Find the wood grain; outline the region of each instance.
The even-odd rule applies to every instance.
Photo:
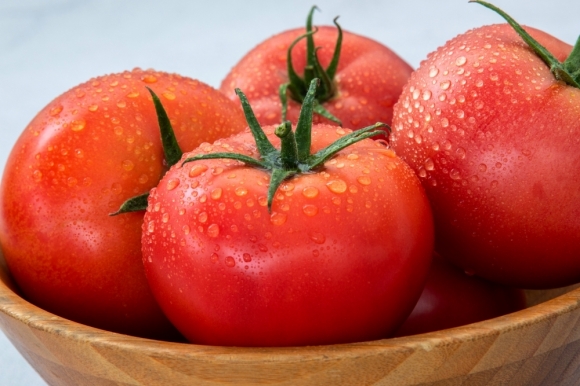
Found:
[[[514,314],[462,327],[416,336],[342,345],[292,348],[238,348],[216,347],[148,340],[103,331],[69,321],[42,310],[23,300],[17,293],[4,264],[0,260],[0,327],[20,352],[48,383],[52,385],[337,385],[580,385],[580,289],[574,287],[553,291],[529,291],[528,298],[532,304],[560,295],[553,299]]]

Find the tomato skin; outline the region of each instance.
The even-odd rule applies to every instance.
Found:
[[[547,288],[564,286],[580,281],[580,158],[578,133],[580,126],[580,91],[555,80],[547,67],[506,23],[478,28],[456,37],[428,56],[411,78],[396,106],[391,146],[419,175],[433,208],[436,233],[436,250],[463,269],[490,280],[520,288]],[[538,30],[526,29],[559,60],[564,60],[571,50],[570,46]]]
[[[148,337],[168,337],[175,333],[153,298],[143,272],[140,243],[143,212],[110,217],[109,213],[116,211],[124,200],[146,192],[157,184],[164,172],[163,155],[155,110],[146,86],[156,91],[173,117],[173,124],[179,141],[185,149],[194,148],[204,141],[211,141],[245,127],[245,121],[238,108],[218,91],[197,81],[177,75],[137,70],[95,78],[63,94],[47,105],[30,123],[16,143],[6,165],[0,191],[0,242],[9,268],[27,300],[51,312],[82,323],[113,331]]]
[[[430,208],[416,176],[393,152],[377,142],[367,139],[351,146],[326,163],[322,171],[304,174],[283,182],[276,194],[269,214],[266,199],[269,176],[264,170],[249,168],[234,160],[200,160],[171,168],[151,194],[143,226],[143,257],[147,276],[154,295],[168,317],[189,341],[202,344],[246,346],[295,346],[362,341],[387,337],[409,314],[421,292],[430,262],[433,232]],[[191,153],[234,151],[256,157],[257,152],[251,136],[247,131]],[[328,125],[314,125],[312,152],[319,150],[344,134],[346,130]],[[265,131],[275,146],[280,146],[272,127],[264,127]]]
[[[508,287],[473,276],[468,275],[435,253],[423,292],[411,314],[397,331],[395,336],[406,336],[446,329],[469,324],[497,317],[524,309],[526,305],[524,292],[519,289]]]
[[[409,65],[387,47],[371,39],[344,30],[343,41],[340,59],[335,78],[338,91],[336,96],[322,105],[333,115],[342,121],[343,127],[354,129],[369,126],[378,122],[391,123],[394,105],[404,85],[413,70]],[[237,100],[234,88],[241,88],[247,96],[261,125],[279,124],[281,120],[281,104],[279,96],[279,88],[281,84],[288,82],[286,55],[287,49],[293,41],[305,32],[304,27],[283,32],[264,41],[245,55],[234,67],[222,82],[220,89],[233,100]],[[320,26],[314,37],[315,47],[321,47],[317,52],[321,64],[325,69],[331,61],[338,33],[336,27]],[[292,63],[297,73],[302,76],[306,62],[306,42],[299,42],[292,51]],[[300,104],[289,98],[287,118],[295,123],[299,115]],[[313,122],[332,123],[316,114]]]

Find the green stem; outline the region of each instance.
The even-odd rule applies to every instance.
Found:
[[[292,129],[291,123],[288,121],[286,121],[278,127],[275,131],[275,135],[281,139],[280,159],[283,168],[289,170],[297,168],[298,161],[297,150],[297,145],[296,138]]]

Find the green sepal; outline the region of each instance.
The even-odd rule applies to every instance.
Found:
[[[148,203],[149,192],[148,192],[141,195],[133,197],[125,201],[116,212],[110,213],[109,216],[114,216],[125,213],[146,210]]]
[[[313,117],[313,108],[315,100],[316,90],[320,83],[319,79],[314,79],[310,84],[309,89],[304,99],[298,120],[295,134],[297,145],[297,156],[298,162],[305,162],[310,155],[311,139],[311,132]]]
[[[262,158],[267,158],[271,154],[277,153],[276,149],[272,144],[267,137],[261,127],[246,96],[240,89],[236,88],[235,91],[239,98],[242,105],[243,111],[247,122],[254,139],[256,143],[257,148]]]
[[[172,166],[178,162],[181,158],[183,153],[178,143],[173,129],[165,109],[157,95],[148,87],[146,87],[150,94],[151,94],[156,111],[161,137],[165,160],[169,166]]]
[[[267,164],[256,159],[242,154],[227,152],[220,152],[216,153],[211,153],[198,155],[191,157],[186,158],[182,163],[181,166],[185,165],[187,163],[199,160],[210,159],[230,159],[240,161],[246,164],[262,168],[268,168]]]
[[[379,122],[375,124],[355,131],[339,139],[313,155],[308,159],[308,164],[311,169],[317,168],[333,156],[339,151],[350,146],[351,145],[364,139],[379,135],[384,135],[386,131],[379,128],[386,128],[389,133],[391,128],[386,124]]]
[[[298,173],[298,170],[287,170],[276,168],[272,170],[267,196],[267,204],[268,210],[271,214],[271,209],[273,201],[274,196],[278,188],[283,181]]]
[[[571,53],[564,63],[559,62],[551,53],[529,34],[512,18],[502,10],[491,4],[481,0],[470,0],[469,2],[477,3],[486,7],[494,11],[502,17],[518,34],[528,45],[544,62],[548,67],[557,80],[560,80],[573,87],[580,88],[580,38]]]
[[[342,44],[343,34],[342,27],[337,23],[338,16],[333,19],[333,22],[337,28],[338,32],[338,37],[336,42],[334,51],[332,59],[329,65],[326,70],[326,72],[330,79],[334,79],[338,65],[340,57]]]
[[[166,111],[158,97],[152,89],[148,87],[146,87],[152,98],[156,112],[160,133],[165,162],[170,167],[177,163],[182,157],[183,153],[178,143],[172,126]],[[123,203],[117,211],[109,214],[111,216],[131,212],[146,210],[147,206],[147,199],[150,193],[148,192],[137,196],[130,198]]]

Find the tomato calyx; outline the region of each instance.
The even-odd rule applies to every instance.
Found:
[[[170,121],[166,112],[158,96],[148,87],[146,87],[151,95],[155,108],[161,135],[161,140],[164,153],[164,164],[166,164],[168,168],[178,162],[181,158],[183,153],[178,143]],[[109,216],[114,216],[119,214],[144,210],[147,208],[149,192],[130,198],[123,203],[116,212],[110,213]]]
[[[317,7],[313,6],[308,15],[306,25],[306,33],[302,35],[292,42],[287,51],[287,69],[289,82],[282,84],[279,89],[279,93],[282,104],[282,121],[286,121],[287,103],[287,95],[298,103],[303,103],[310,84],[313,79],[317,78],[321,80],[321,85],[317,91],[314,106],[314,112],[342,126],[341,121],[325,109],[322,104],[335,96],[337,92],[334,80],[340,57],[343,33],[341,27],[337,22],[338,16],[333,21],[338,31],[338,35],[332,59],[327,68],[323,68],[317,56],[317,52],[320,47],[315,47],[313,36],[318,30],[312,28],[312,22],[313,14]],[[306,64],[303,77],[300,77],[296,72],[292,64],[292,51],[295,45],[303,39],[306,39],[307,48],[306,55],[307,64]]]
[[[239,153],[221,152],[197,155],[186,159],[182,162],[182,166],[187,163],[205,159],[232,159],[240,161],[247,165],[264,169],[271,173],[267,197],[268,208],[270,212],[274,195],[281,183],[285,180],[299,174],[313,171],[321,166],[339,151],[359,141],[378,135],[385,135],[385,129],[390,132],[389,126],[383,123],[378,123],[350,133],[340,138],[326,147],[313,154],[310,153],[312,130],[313,114],[315,110],[317,88],[321,81],[317,77],[311,81],[303,102],[295,131],[292,131],[292,125],[290,121],[285,121],[275,129],[275,135],[280,138],[281,142],[280,150],[276,149],[267,137],[257,120],[246,96],[240,89],[236,89],[236,93],[240,99],[246,119],[260,155],[260,160]]]
[[[469,2],[478,3],[494,11],[504,18],[537,55],[539,56],[550,69],[556,79],[564,82],[569,85],[580,89],[580,36],[578,39],[571,53],[565,61],[561,62],[557,59],[544,47],[531,36],[512,18],[502,10],[491,4],[481,0],[470,0]]]

